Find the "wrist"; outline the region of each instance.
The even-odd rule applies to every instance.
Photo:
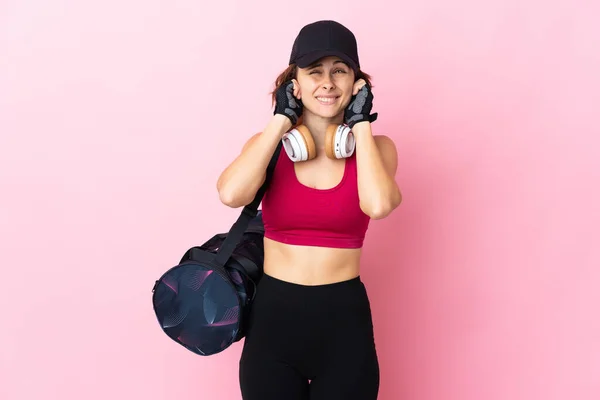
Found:
[[[287,132],[291,129],[292,125],[291,120],[287,116],[280,114],[275,114],[272,118],[269,123],[270,130],[277,134],[280,138]]]
[[[368,120],[364,121],[360,121],[354,124],[352,128],[351,129],[354,135],[362,136],[367,135],[371,135],[372,133],[371,126],[370,122]]]

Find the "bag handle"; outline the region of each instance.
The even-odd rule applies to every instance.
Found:
[[[235,248],[241,239],[251,220],[257,215],[258,207],[271,180],[282,146],[281,140],[277,146],[273,155],[267,167],[265,180],[257,192],[252,202],[244,207],[240,215],[229,231],[222,245],[217,252],[214,261],[220,266],[224,266],[231,256]]]

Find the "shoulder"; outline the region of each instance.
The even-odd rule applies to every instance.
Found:
[[[397,169],[398,157],[397,152],[397,148],[393,140],[389,136],[379,134],[381,135],[374,135],[374,140],[377,147],[384,163],[387,171],[393,176],[395,175]]]

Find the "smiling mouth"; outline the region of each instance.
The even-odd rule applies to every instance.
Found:
[[[324,105],[330,105],[335,103],[339,97],[321,97],[319,96],[315,98],[320,102],[318,103],[320,103]]]

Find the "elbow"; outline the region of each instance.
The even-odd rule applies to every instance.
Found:
[[[253,200],[253,195],[251,191],[245,190],[233,190],[226,187],[219,187],[218,192],[220,201],[225,205],[231,208],[238,208],[250,204]]]
[[[240,206],[238,197],[228,186],[223,183],[220,178],[217,183],[217,189],[220,201],[225,205],[232,208],[236,208]]]
[[[382,219],[390,215],[400,204],[403,199],[399,190],[394,196],[386,201],[381,201],[376,203],[369,206],[362,206],[363,212],[368,215],[371,219],[376,220]]]
[[[222,203],[227,206],[233,208],[237,208],[237,203],[235,202],[235,198],[229,193],[222,190],[220,190],[219,193],[219,198],[221,202]]]
[[[250,202],[245,202],[245,199],[238,195],[237,195],[231,191],[220,189],[218,192],[220,201],[225,205],[232,208],[237,208],[245,205]]]
[[[253,187],[249,187],[249,185],[239,185],[234,182],[226,180],[226,178],[220,177],[217,182],[217,189],[220,201],[225,205],[232,208],[237,208],[248,205],[253,201],[258,189]]]
[[[390,206],[382,206],[378,207],[375,207],[371,209],[365,210],[364,211],[371,219],[376,220],[382,219],[386,217],[392,212],[394,208]]]
[[[376,220],[384,218],[390,214],[393,209],[391,205],[387,204],[380,203],[378,204],[366,205],[362,204],[361,207],[362,211],[372,219]]]

